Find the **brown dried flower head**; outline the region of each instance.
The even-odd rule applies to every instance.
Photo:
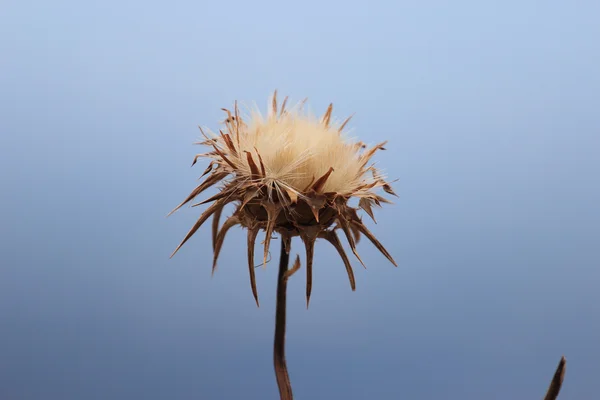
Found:
[[[247,229],[248,263],[252,292],[258,305],[254,266],[254,249],[258,231],[265,230],[263,266],[267,260],[272,234],[277,233],[283,236],[288,254],[292,237],[299,236],[306,245],[306,288],[307,306],[311,295],[314,243],[319,238],[325,239],[336,248],[346,268],[352,289],[356,288],[351,265],[336,231],[341,230],[358,260],[364,265],[355,247],[363,234],[395,265],[393,258],[363,223],[357,212],[361,208],[374,220],[372,206],[390,202],[374,192],[381,187],[388,194],[395,195],[390,185],[370,161],[376,150],[384,150],[385,141],[369,149],[361,142],[352,142],[344,138],[342,132],[351,117],[340,123],[332,121],[332,104],[319,120],[303,110],[304,101],[290,110],[286,110],[287,97],[278,107],[276,91],[272,98],[272,106],[266,118],[256,111],[251,112],[247,122],[241,118],[236,102],[233,113],[223,108],[227,115],[223,128],[218,134],[201,131],[205,139],[201,144],[210,147],[210,152],[196,155],[192,166],[201,156],[211,160],[202,176],[208,176],[172,213],[191,201],[208,188],[218,183],[222,186],[217,194],[193,206],[210,203],[172,255],[212,216],[213,274],[227,231],[237,224]],[[235,203],[235,211],[221,226],[219,221],[224,207],[230,203]],[[348,203],[351,197],[358,198],[358,208],[351,207]]]

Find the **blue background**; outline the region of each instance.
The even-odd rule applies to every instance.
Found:
[[[234,100],[256,101],[263,109],[273,88],[298,100],[308,95],[313,109],[323,112],[330,100],[339,119],[356,112],[351,125],[354,134],[370,144],[389,139],[388,150],[375,157],[395,183],[400,199],[376,213],[380,223],[369,225],[400,264],[396,269],[365,240],[358,248],[369,269],[365,270],[354,260],[358,291],[351,293],[342,263],[328,244],[318,243],[311,308],[305,310],[304,273],[293,277],[289,287],[288,365],[297,399],[502,399],[541,399],[562,354],[569,360],[561,399],[586,399],[596,392],[600,365],[600,156],[600,3],[592,1],[265,2],[147,1],[49,1],[3,0],[0,15],[0,399],[277,399],[271,354],[274,317],[275,261],[257,272],[261,308],[256,308],[249,289],[242,230],[229,234],[216,276],[210,279],[210,228],[206,225],[172,261],[167,258],[201,212],[187,207],[168,219],[164,216],[190,192],[205,165],[191,169],[198,124],[214,127]],[[293,252],[304,252],[297,242]]]

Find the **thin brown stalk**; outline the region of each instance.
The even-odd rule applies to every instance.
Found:
[[[547,392],[544,400],[553,400],[557,399],[559,393],[563,382],[566,368],[566,360],[564,356],[563,356],[560,361]]]
[[[276,300],[276,313],[275,324],[274,347],[274,363],[275,373],[281,400],[292,400],[293,396],[285,358],[285,341],[286,319],[286,301],[287,279],[290,276],[293,269],[288,272],[290,239],[282,236]]]

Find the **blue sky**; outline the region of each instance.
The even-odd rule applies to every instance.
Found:
[[[380,224],[370,226],[400,264],[395,269],[368,242],[358,245],[367,270],[354,261],[358,290],[351,293],[341,261],[327,244],[317,244],[311,309],[305,310],[303,273],[289,281],[287,356],[293,386],[297,399],[541,398],[562,354],[569,360],[562,399],[586,399],[595,393],[600,361],[600,255],[597,248],[600,235],[600,77],[600,3],[591,1],[319,2],[260,2],[24,1],[4,0],[0,14],[0,276],[0,399],[277,399],[271,354],[276,266],[257,271],[261,308],[255,308],[248,282],[242,230],[229,234],[216,276],[210,279],[210,229],[203,229],[170,261],[168,257],[200,212],[187,207],[168,219],[164,217],[193,187],[204,166],[191,169],[198,124],[214,127],[235,99],[265,104],[273,89],[298,100],[308,96],[314,110],[324,110],[330,101],[340,119],[356,111],[351,127],[354,134],[370,144],[389,139],[388,150],[376,158],[395,183],[400,199],[376,213]]]

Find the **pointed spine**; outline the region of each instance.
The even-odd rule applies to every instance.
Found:
[[[314,245],[320,231],[320,226],[313,226],[311,227],[306,227],[304,231],[301,234],[302,241],[304,242],[306,251],[306,299],[307,309],[308,309],[310,301],[312,290],[312,271],[314,255]]]
[[[396,197],[399,197],[394,191],[391,186],[390,184],[386,183],[383,186],[384,191],[387,193]]]
[[[177,252],[187,241],[201,226],[217,209],[223,206],[224,201],[217,201],[207,208],[194,225],[188,233],[183,240],[171,255],[172,258]]]
[[[259,162],[261,167],[262,177],[265,178],[266,178],[266,171],[265,166],[263,162],[263,160],[257,148],[255,146],[254,148],[259,159]]]
[[[254,251],[255,243],[259,227],[253,227],[248,229],[247,245],[248,257],[248,264],[250,280],[251,287],[254,298],[258,307],[259,307],[259,303],[257,291],[255,275],[254,266]]]
[[[375,246],[393,265],[397,267],[397,264],[392,257],[384,247],[366,227],[361,222],[352,221],[352,224],[356,226],[362,234],[364,234]]]
[[[266,264],[269,251],[271,238],[277,218],[281,210],[278,205],[273,204],[268,202],[263,205],[267,213],[267,225],[265,231],[264,251],[263,268],[266,268]]]
[[[287,281],[293,274],[299,270],[301,266],[299,254],[297,256],[291,269],[289,269],[285,274],[284,279],[287,283]]]
[[[340,240],[337,234],[333,231],[328,231],[321,234],[321,236],[329,242],[338,252],[345,266],[349,280],[352,291],[355,291],[356,288],[355,283],[355,279],[352,267],[350,262],[343,248]]]
[[[341,133],[349,121],[353,118],[354,114],[352,114],[344,121],[338,129],[338,132]]]
[[[372,200],[367,198],[361,198],[359,201],[359,207],[365,211],[375,223],[377,223],[372,210]]]
[[[225,143],[230,152],[235,156],[237,156],[237,151],[233,142],[230,135],[228,134],[226,134],[221,131],[220,132],[221,136],[222,136]]]
[[[240,146],[239,134],[240,126],[240,119],[238,106],[237,99],[234,104],[235,121],[236,125],[235,134],[236,132],[236,139],[238,147]]]
[[[361,155],[360,160],[361,164],[360,165],[361,174],[364,168],[368,162],[376,152],[378,150],[385,150],[384,146],[387,142],[387,140],[376,145],[365,153]]]
[[[217,263],[218,258],[226,235],[229,229],[234,226],[240,223],[239,218],[235,215],[230,216],[224,223],[217,235],[215,241],[213,259],[213,263],[211,275],[213,275],[216,269]]]
[[[272,102],[272,116],[275,118],[277,118],[278,107],[277,104],[277,90],[275,90],[273,95]]]
[[[343,231],[351,248],[352,251],[356,258],[357,258],[364,268],[366,268],[366,266],[360,257],[357,251],[356,247],[356,243],[354,238],[350,230],[348,222],[345,220],[343,216],[339,216],[338,219],[338,224]]]
[[[220,219],[224,206],[225,205],[221,205],[214,213],[213,215],[212,228],[212,238],[211,236],[212,241],[213,251],[215,250],[216,241],[218,233]]]
[[[331,116],[332,112],[333,105],[334,104],[330,103],[322,119],[323,125],[324,123],[325,128],[328,128],[329,126]]]
[[[259,171],[257,165],[256,165],[250,152],[246,151],[245,151],[247,159],[248,164],[251,171],[251,175],[253,180],[258,180],[260,177]]]
[[[212,186],[224,178],[229,174],[224,172],[215,173],[211,174],[208,178],[192,191],[185,200],[172,210],[167,216],[171,215],[178,210],[183,206],[203,192],[205,190]]]
[[[237,168],[233,163],[219,148],[214,145],[213,146],[213,147],[217,153],[225,163],[231,167],[234,171],[238,169]],[[222,163],[219,164],[223,165]]]
[[[325,184],[332,172],[334,172],[334,168],[330,167],[328,171],[322,176],[312,185],[312,189],[316,192],[321,192]]]
[[[287,95],[284,99],[283,104],[282,104],[279,116],[281,117],[285,113],[285,109],[288,99]]]
[[[314,247],[315,239],[304,236],[303,239],[305,245],[306,251],[306,305],[308,310],[312,289],[312,271],[314,252]]]
[[[225,188],[209,198],[197,203],[193,204],[192,207],[196,207],[208,203],[231,196],[235,193],[235,187],[230,187],[232,188]]]

